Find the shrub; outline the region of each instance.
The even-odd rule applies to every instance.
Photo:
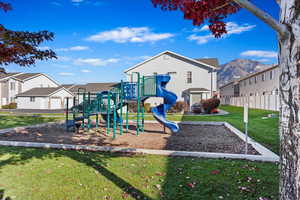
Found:
[[[144,105],[144,109],[146,113],[150,113],[151,111],[151,104],[149,103],[145,103]]]
[[[2,109],[16,109],[17,107],[17,103],[9,103],[11,104],[4,105],[3,104]]]
[[[213,96],[215,97],[206,100],[202,100],[201,103],[201,105],[205,113],[210,114],[211,114],[214,109],[214,113],[215,112],[217,111],[215,109],[220,105],[220,101],[217,97]]]
[[[186,105],[185,102],[181,101],[177,101],[176,104],[171,107],[168,112],[171,113],[179,113],[183,111],[184,111]]]
[[[129,112],[131,112],[136,113],[137,111],[137,102],[131,102],[128,104],[128,108]],[[144,111],[147,113],[151,112],[151,104],[149,103],[145,103],[144,106]],[[140,112],[142,111],[141,109]]]

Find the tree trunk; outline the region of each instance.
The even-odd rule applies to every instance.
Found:
[[[285,25],[289,33],[286,37],[279,38],[280,53],[279,56],[279,63],[281,71],[279,87],[280,95],[280,126],[279,130],[280,134],[281,165],[280,182],[280,200],[300,200],[300,146],[299,101],[299,79],[298,81],[300,65],[300,0],[281,0],[280,6],[281,8],[280,22]]]

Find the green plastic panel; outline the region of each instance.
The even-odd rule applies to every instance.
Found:
[[[144,76],[142,82],[142,95],[145,96],[156,96],[156,76]]]

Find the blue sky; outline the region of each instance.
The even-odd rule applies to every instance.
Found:
[[[6,0],[13,5],[13,11],[6,13],[0,12],[1,23],[9,29],[34,31],[43,30],[48,30],[55,33],[55,39],[51,42],[43,43],[40,47],[45,49],[50,48],[57,52],[59,59],[45,62],[38,62],[35,66],[24,68],[14,65],[6,66],[7,71],[40,72],[46,73],[61,83],[74,83],[118,81],[123,78],[123,71],[128,68],[148,58],[166,50],[170,50],[188,57],[194,58],[217,57],[221,64],[237,58],[247,58],[261,61],[265,63],[277,63],[276,53],[278,49],[276,33],[270,28],[246,10],[242,10],[226,19],[230,33],[220,39],[214,39],[207,30],[205,25],[198,27],[193,26],[191,22],[183,19],[183,14],[178,11],[174,12],[164,11],[153,7],[151,0],[25,0]],[[268,7],[268,12],[277,19],[279,10],[274,0],[253,0],[260,8]]]

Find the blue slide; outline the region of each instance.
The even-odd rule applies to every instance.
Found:
[[[173,132],[178,132],[179,130],[179,126],[174,122],[168,121],[166,118],[166,113],[176,102],[177,98],[176,94],[173,93],[167,90],[166,91],[166,86],[168,82],[169,82],[171,78],[170,75],[157,75],[156,78],[156,82],[157,86],[156,91],[157,89],[157,97],[161,97],[164,99],[164,103],[159,105],[159,106],[152,108],[152,112],[155,119],[164,125],[168,128]]]

